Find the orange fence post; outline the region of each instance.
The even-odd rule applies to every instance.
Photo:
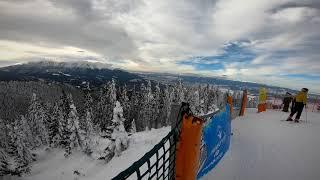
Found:
[[[259,93],[259,100],[258,109],[258,113],[265,111],[266,111],[267,105],[266,101],[267,99],[267,92],[265,88],[260,88]]]
[[[200,153],[201,139],[203,120],[193,116],[188,116],[185,114],[182,121],[181,131],[177,145],[176,150],[176,171],[175,180],[195,180],[196,178],[199,165],[200,157]]]
[[[240,112],[239,116],[243,116],[246,108],[247,102],[247,90],[244,90],[243,93],[242,103]]]
[[[232,116],[233,112],[233,107],[232,96],[228,96],[227,98],[227,102],[230,106],[230,113]]]

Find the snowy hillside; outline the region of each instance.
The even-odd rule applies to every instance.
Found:
[[[33,167],[30,175],[22,178],[18,178],[16,179],[35,180],[70,180],[74,179],[87,180],[85,179],[95,180],[110,179],[115,176],[141,157],[156,144],[170,131],[170,126],[165,128],[157,129],[153,129],[150,131],[136,133],[130,136],[130,148],[123,152],[121,156],[113,158],[108,164],[98,160],[94,157],[90,158],[91,157],[86,156],[81,152],[76,152],[71,155],[67,158],[64,157],[64,151],[60,149],[55,149],[48,152],[44,150],[40,150],[38,160],[32,165]],[[7,179],[11,179],[8,176]]]
[[[320,147],[320,113],[307,112],[308,123],[304,121],[298,124],[284,121],[289,114],[279,111],[268,110],[266,113],[257,114],[255,109],[249,109],[247,113],[244,117],[238,118],[232,122],[232,130],[234,135],[232,136],[230,149],[222,160],[203,180],[257,180],[255,179],[264,180],[276,179],[287,180],[316,180],[320,179],[320,170],[319,172],[320,157],[319,153]],[[305,111],[302,115],[302,120],[306,120]]]
[[[257,179],[264,180],[274,179],[291,180],[298,180],[302,179],[311,180],[317,180],[320,176],[320,172],[318,166],[320,163],[319,151],[320,147],[320,113],[314,112],[308,112],[308,122],[305,121],[306,117],[304,112],[301,124],[284,121],[289,114],[280,111],[268,110],[264,113],[257,114],[255,109],[248,109],[245,117],[239,117],[232,121],[232,130],[233,134],[230,149],[218,165],[202,179],[207,180],[253,180]],[[170,131],[169,127],[136,133],[130,136],[130,145],[128,149],[122,152],[122,156],[114,158],[107,164],[102,161],[96,160],[94,153],[92,158],[86,156],[81,152],[75,152],[67,158],[64,157],[64,151],[60,149],[53,149],[48,152],[43,149],[38,151],[38,160],[32,164],[32,169],[31,174],[21,179],[31,180],[84,179],[110,179],[129,166],[141,157],[166,135]]]

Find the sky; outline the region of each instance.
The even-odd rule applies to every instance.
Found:
[[[207,76],[221,76],[236,80],[262,83],[296,89],[307,87],[313,92],[320,93],[320,0],[178,0],[174,1],[170,0],[0,0],[0,67],[24,62],[44,60],[71,61],[89,60],[107,63],[119,68],[134,71],[165,72],[182,74],[191,73]]]

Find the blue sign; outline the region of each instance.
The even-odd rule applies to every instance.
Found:
[[[230,145],[231,125],[230,108],[227,104],[224,111],[220,112],[212,117],[206,124],[203,129],[202,140],[201,152],[200,159],[200,165],[199,170],[197,175],[197,179],[198,179],[206,174],[215,167],[225,154],[228,150]]]

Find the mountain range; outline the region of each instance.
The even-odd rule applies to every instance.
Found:
[[[287,91],[294,93],[298,92],[297,91],[286,88],[271,86],[257,83],[236,81],[228,79],[224,77],[207,77],[190,74],[185,74],[181,75],[166,73],[156,73],[134,72],[130,72],[125,70],[114,68],[108,64],[93,62],[82,61],[78,62],[66,62],[44,61],[37,62],[31,62],[23,64],[19,64],[0,68],[0,81],[42,81],[66,83],[79,87],[85,87],[89,82],[91,86],[100,86],[111,80],[113,78],[120,84],[128,84],[126,85],[134,84],[138,82],[143,82],[148,79],[166,84],[171,84],[176,83],[180,78],[184,83],[193,85],[203,83],[213,84],[217,86],[233,90],[249,89],[251,94],[258,94],[259,88],[262,87],[266,87],[271,94],[283,94]]]

